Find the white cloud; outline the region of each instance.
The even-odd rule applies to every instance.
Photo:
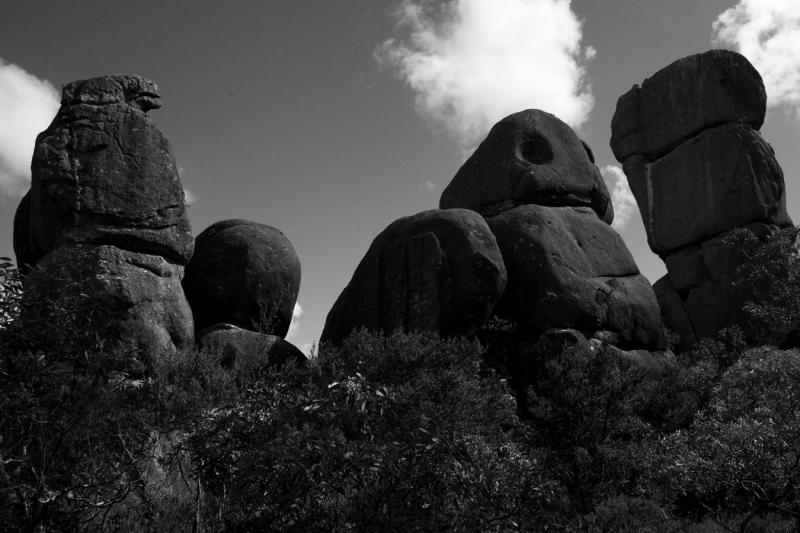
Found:
[[[796,117],[800,119],[800,0],[740,0],[738,4],[720,14],[713,24],[712,40],[717,45],[730,45],[750,60],[763,77],[770,106],[787,105],[795,112]]]
[[[528,108],[539,108],[552,113],[577,129],[585,122],[593,105],[593,97],[587,81],[585,65],[595,54],[594,48],[581,46],[582,24],[570,7],[570,0],[403,0],[396,12],[398,36],[382,43],[375,51],[375,57],[383,65],[388,66],[415,92],[417,109],[423,116],[444,127],[465,147],[474,146],[495,122],[507,115]]]
[[[300,328],[299,319],[303,313],[303,309],[299,303],[295,303],[294,307],[291,321],[289,329],[286,336],[286,340],[291,341],[297,334]]]
[[[621,168],[616,165],[606,165],[601,170],[602,175],[610,193],[612,201],[614,207],[615,215],[612,227],[618,231],[622,230],[630,220],[632,216],[638,212],[638,206],[631,190],[626,176]]]
[[[59,93],[48,81],[39,79],[17,66],[0,59],[0,194],[15,196],[22,196],[28,188],[30,181],[30,167],[36,136],[49,126],[59,107]]]

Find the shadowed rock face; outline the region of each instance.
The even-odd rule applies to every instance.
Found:
[[[194,346],[194,333],[191,310],[180,285],[183,268],[157,256],[126,251],[112,246],[79,245],[62,246],[41,260],[26,279],[22,313],[22,319],[41,328],[42,339],[73,337],[78,344],[88,334],[95,334],[104,341],[104,349],[119,365],[117,369],[139,373],[149,367],[154,359],[173,356]],[[37,319],[50,317],[44,323]]]
[[[529,109],[509,116],[497,123],[470,158],[463,165],[441,196],[440,205],[441,209],[456,208],[468,208],[486,216],[491,216],[517,205],[528,204],[555,206],[591,207],[601,219],[610,224],[613,219],[613,209],[608,192],[590,151],[569,126],[551,114],[539,110]]]
[[[358,327],[389,333],[398,328],[408,331],[421,330],[435,331],[445,336],[474,334],[488,317],[506,285],[506,273],[495,239],[483,218],[475,212],[463,209],[426,211],[394,222],[378,235],[357,268],[350,282],[329,312],[321,340],[337,343]]]
[[[677,147],[679,143],[709,128],[728,123],[739,123],[758,130],[763,123],[766,109],[766,94],[761,76],[747,59],[737,53],[725,50],[712,50],[707,52],[682,58],[664,68],[620,97],[612,121],[611,147],[617,160],[622,161],[633,155],[641,155],[650,161]]]
[[[299,260],[290,242],[283,233],[273,227],[245,220],[233,219],[214,223],[197,237],[194,255],[187,267],[183,285],[192,308],[197,328],[206,328],[218,323],[228,323],[252,331],[284,337],[288,331],[300,284],[301,273]]]
[[[624,161],[623,167],[642,213],[651,249],[662,256],[734,228],[754,222],[763,222],[781,225],[791,224],[786,208],[783,174],[771,148],[754,129],[739,124],[727,124],[706,130],[679,145],[659,159],[649,162],[642,156],[631,156]]]
[[[786,210],[784,177],[773,151],[757,131],[764,119],[766,99],[763,83],[759,74],[745,58],[734,52],[713,50],[676,61],[621,97],[612,122],[612,150],[621,162],[641,211],[650,247],[665,260],[669,274],[655,285],[666,324],[681,335],[682,344],[686,346],[740,320],[743,301],[734,291],[735,270],[742,260],[723,238],[737,228],[748,227],[761,239],[774,228],[793,224]]]
[[[498,314],[515,322],[531,339],[551,328],[570,328],[590,334],[602,330],[614,333],[617,344],[623,347],[665,349],[665,342],[657,302],[649,282],[642,276],[620,236],[589,208],[562,208],[528,205],[509,210],[487,220],[497,240],[508,272],[508,286],[497,308]]]
[[[155,83],[137,76],[108,76],[70,83],[64,87],[61,108],[50,126],[38,136],[32,164],[32,183],[27,217],[20,217],[18,227],[20,259],[28,263],[34,263],[59,246],[76,243],[112,245],[132,252],[159,255],[179,264],[186,264],[192,255],[193,241],[184,204],[184,196],[170,144],[154,123],[144,112],[160,106]]]

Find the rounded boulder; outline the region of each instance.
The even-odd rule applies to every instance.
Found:
[[[187,266],[183,286],[192,308],[198,329],[207,328],[218,323],[227,323],[252,331],[284,337],[288,331],[300,286],[301,274],[300,261],[291,243],[283,233],[274,227],[246,220],[234,219],[216,222],[197,236],[194,255]]]

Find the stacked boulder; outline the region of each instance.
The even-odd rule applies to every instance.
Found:
[[[686,346],[740,320],[742,297],[734,292],[735,270],[747,258],[736,232],[743,229],[763,240],[777,227],[792,225],[786,210],[783,174],[771,148],[757,132],[764,120],[766,105],[765,89],[760,75],[742,55],[730,51],[713,50],[677,60],[619,98],[612,124],[611,148],[624,170],[641,211],[650,247],[666,262],[668,274],[654,284],[666,325],[680,334],[682,345]]]
[[[473,155],[466,161],[442,195],[439,209],[398,220],[376,238],[351,280],[328,315],[322,341],[339,341],[356,327],[387,331],[395,329],[435,331],[445,336],[475,334],[493,313],[514,323],[523,340],[534,341],[552,330],[574,330],[575,335],[631,350],[661,351],[666,348],[657,300],[649,283],[641,274],[619,235],[611,227],[614,207],[591,152],[570,127],[552,115],[537,109],[514,114],[497,123]]]
[[[151,358],[172,356],[194,345],[194,330],[191,310],[181,287],[184,268],[193,252],[193,241],[184,203],[184,196],[171,146],[146,112],[160,106],[156,84],[135,75],[104,76],[65,85],[59,111],[50,126],[37,137],[33,159],[31,189],[23,199],[15,217],[14,244],[18,262],[28,273],[22,305],[23,320],[47,325],[78,342],[80,336],[104,339],[106,352],[115,355],[127,370],[142,370],[153,362]]]
[[[440,205],[444,208],[467,207],[484,215],[496,239],[508,273],[508,284],[496,310],[498,315],[513,322],[524,336],[534,339],[551,329],[573,329],[588,337],[607,339],[614,345],[628,349],[664,350],[665,342],[655,297],[649,283],[642,275],[621,238],[610,225],[613,220],[613,207],[607,190],[589,149],[567,125],[551,114],[538,110],[527,110],[509,116],[496,124],[475,152],[464,164],[442,194]]]
[[[302,365],[306,360],[302,352],[284,339],[289,329],[300,285],[301,271],[299,259],[291,243],[283,233],[273,227],[241,219],[231,219],[214,223],[196,237],[194,255],[187,266],[183,286],[194,313],[198,344],[202,348],[221,353],[223,366],[235,366],[241,369],[255,368],[268,364],[280,365],[291,359]]]

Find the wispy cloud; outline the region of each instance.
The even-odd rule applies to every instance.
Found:
[[[300,326],[299,320],[301,315],[303,314],[303,309],[299,303],[295,303],[294,307],[291,321],[289,329],[285,338],[291,342],[296,336],[299,330]]]
[[[621,168],[616,165],[606,165],[601,170],[602,175],[609,191],[611,195],[612,201],[614,207],[615,215],[612,227],[620,231],[627,225],[633,215],[638,212],[638,206],[631,190],[626,176]]]
[[[794,111],[796,118],[800,119],[800,2],[796,0],[741,0],[733,7],[728,9],[719,15],[713,24],[712,41],[718,46],[731,46],[748,58],[762,75],[767,93],[769,106],[785,105]]]
[[[59,93],[48,81],[40,79],[30,74],[20,67],[0,59],[0,194],[12,196],[22,196],[30,184],[30,167],[36,136],[48,126],[57,112],[59,105]]]
[[[593,105],[593,98],[584,67],[595,54],[594,48],[582,46],[582,24],[570,7],[570,0],[403,0],[394,14],[397,21],[397,36],[384,42],[376,49],[375,56],[381,64],[389,67],[415,92],[417,110],[436,124],[444,126],[464,147],[475,146],[493,124],[508,114],[528,108],[539,108],[552,113],[577,129],[585,122]]]

